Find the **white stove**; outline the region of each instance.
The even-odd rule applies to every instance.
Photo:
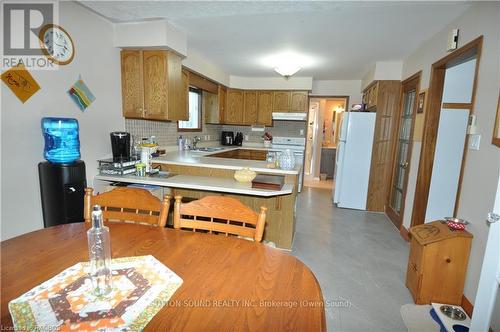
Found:
[[[271,151],[277,151],[282,152],[288,149],[293,151],[295,158],[296,164],[300,164],[302,166],[304,163],[304,154],[306,141],[305,137],[293,137],[279,136],[275,136],[272,140]],[[300,171],[299,176],[298,191],[301,192],[303,181],[303,166]]]

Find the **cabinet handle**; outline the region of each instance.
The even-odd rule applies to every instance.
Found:
[[[446,262],[449,263],[451,262],[451,260],[448,256],[448,258],[446,258]]]

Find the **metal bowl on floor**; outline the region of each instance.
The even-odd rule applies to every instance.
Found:
[[[466,319],[466,315],[464,311],[463,311],[459,308],[447,305],[443,305],[440,307],[440,311],[445,315],[450,318],[454,320],[462,321]]]

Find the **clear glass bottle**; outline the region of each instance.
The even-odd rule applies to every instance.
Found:
[[[111,250],[110,245],[110,241],[109,228],[103,225],[103,220],[101,208],[99,205],[94,205],[92,215],[92,228],[87,231],[89,254],[90,270],[89,274],[91,279],[94,294],[98,296],[103,296],[109,294],[112,288]]]

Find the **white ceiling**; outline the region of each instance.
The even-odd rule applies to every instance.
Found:
[[[403,2],[329,2],[295,1],[291,2],[245,1],[239,2],[205,1],[200,2],[184,1],[180,2],[160,1],[79,1],[84,5],[113,21],[132,21],[159,18],[163,18],[187,32],[189,48],[232,75],[254,77],[267,77],[278,76],[272,71],[273,66],[266,61],[269,57],[286,52],[299,54],[305,57],[303,67],[296,76],[307,76],[316,79],[360,79],[370,66],[377,61],[401,60],[418,47],[421,43],[446,26],[471,5],[463,2]]]

